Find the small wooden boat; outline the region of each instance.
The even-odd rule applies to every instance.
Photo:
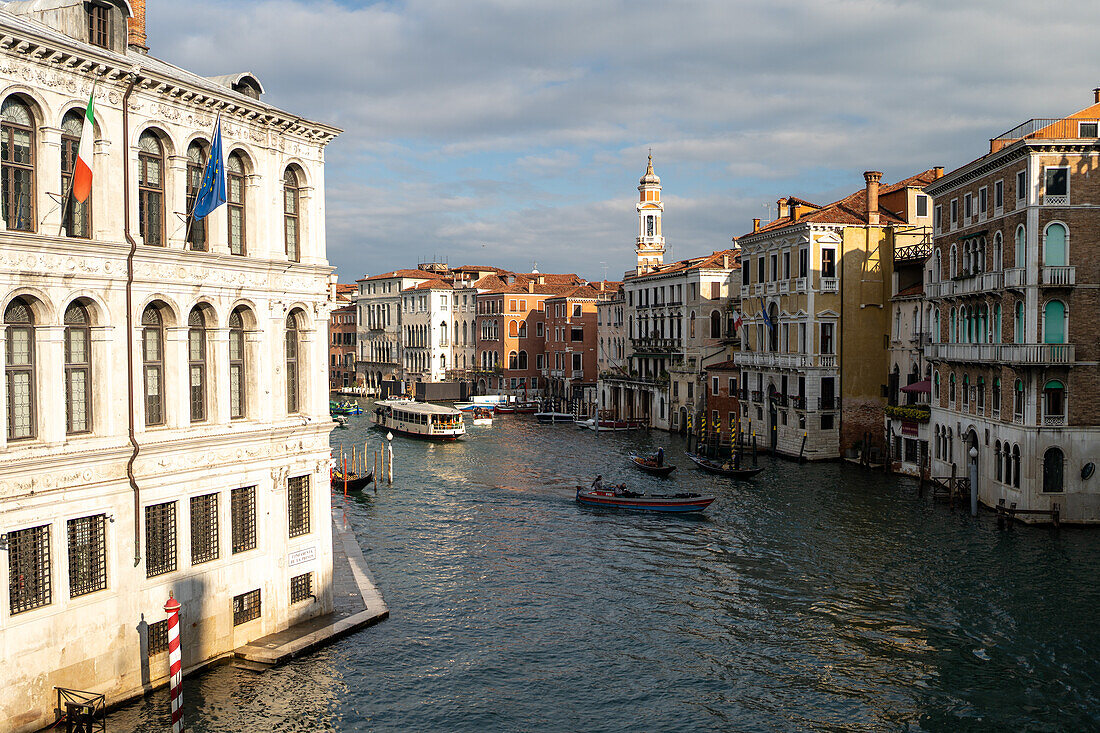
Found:
[[[357,474],[353,472],[348,472],[346,488],[351,492],[361,491],[373,482],[374,476],[374,471],[372,470],[365,476],[361,477]],[[341,470],[334,468],[331,472],[331,480],[332,486],[339,490],[344,489],[344,476]]]
[[[333,422],[337,424],[338,427],[345,428],[348,426],[348,420],[347,416],[338,414],[332,416]]]
[[[508,414],[515,413],[517,410],[515,406],[509,405],[497,405],[493,408],[496,413]]]
[[[493,423],[493,414],[489,409],[482,407],[478,407],[473,413],[473,425],[486,425],[491,426]]]
[[[714,501],[714,497],[691,493],[680,493],[672,495],[660,494],[649,495],[625,490],[618,494],[612,489],[594,489],[576,486],[576,501],[582,505],[633,510],[683,513],[703,511]]]
[[[565,423],[574,421],[574,417],[571,413],[551,412],[539,412],[535,413],[535,417],[538,422],[547,424],[554,423]]]
[[[686,454],[688,458],[701,468],[711,473],[732,478],[740,478],[745,479],[754,477],[763,471],[765,467],[761,466],[757,466],[744,468],[734,468],[731,462],[728,468],[724,465],[702,456],[690,452]]]
[[[674,470],[677,466],[665,463],[658,466],[655,459],[646,456],[636,455],[632,455],[631,460],[633,464],[642,470],[653,475],[666,476]]]
[[[539,412],[539,406],[535,403],[518,403],[515,407],[515,412],[523,414],[533,414]]]

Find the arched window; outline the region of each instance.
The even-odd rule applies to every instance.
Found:
[[[1003,446],[1003,451],[1004,477],[1003,482],[1007,485],[1013,485],[1012,464],[1012,454],[1010,445],[1006,442]]]
[[[949,401],[953,404],[956,399],[956,382],[954,373],[952,372],[949,376],[949,393],[948,397]]]
[[[194,251],[205,251],[207,247],[206,226],[205,219],[197,219],[192,214],[202,181],[204,169],[208,156],[203,144],[196,140],[189,144],[187,151],[186,194],[186,210],[189,216],[187,238],[189,248]]]
[[[5,310],[6,346],[7,351],[5,369],[7,396],[7,438],[12,441],[33,438],[36,434],[35,344],[35,320],[30,299],[18,297],[10,302]]]
[[[72,110],[65,114],[62,124],[61,147],[61,190],[65,194],[62,225],[69,237],[90,238],[91,234],[90,222],[91,216],[91,195],[83,202],[79,202],[72,196],[73,176],[76,166],[80,140],[83,130],[85,115],[82,111]]]
[[[1064,384],[1058,380],[1050,380],[1045,384],[1043,392],[1043,400],[1044,404],[1043,425],[1064,425],[1066,421],[1066,413],[1065,390]]]
[[[462,324],[462,332],[463,344],[469,343],[467,333],[467,322],[464,321]]]
[[[206,420],[207,415],[206,396],[206,325],[204,316],[200,307],[196,307],[191,310],[188,319],[188,355],[190,418],[191,422],[200,422]]]
[[[985,395],[986,387],[984,377],[978,376],[976,383],[976,408],[979,413],[983,413],[985,408]]]
[[[1016,379],[1014,386],[1014,418],[1016,422],[1022,422],[1024,411],[1024,405],[1025,395],[1024,386],[1022,380]]]
[[[942,337],[941,332],[940,313],[938,309],[934,311],[933,319],[934,317],[934,327],[931,336],[933,342],[940,342]]]
[[[1003,476],[1002,452],[1001,443],[999,440],[995,442],[995,480],[1001,483]]]
[[[2,214],[8,230],[35,231],[35,123],[30,107],[16,96],[8,96],[0,107],[0,172],[2,176]]]
[[[228,223],[228,246],[231,254],[242,256],[246,254],[246,230],[245,213],[246,209],[245,190],[245,169],[242,157],[239,152],[232,152],[227,161],[226,172],[227,180],[226,199]]]
[[[1016,230],[1015,239],[1015,244],[1014,267],[1021,268],[1025,266],[1026,236],[1026,228],[1021,224]]]
[[[1002,236],[1000,230],[994,234],[993,243],[993,271],[999,271],[1003,270],[1003,249]]]
[[[440,346],[448,346],[448,323],[445,321],[440,321]]]
[[[1067,237],[1066,227],[1059,223],[1052,223],[1046,228],[1043,246],[1043,266],[1065,266],[1067,261],[1066,243]]]
[[[518,356],[516,352],[512,351],[513,352],[509,352],[508,359],[508,369],[518,369]]]
[[[1019,445],[1013,445],[1012,464],[1013,482],[1012,484],[1014,488],[1020,488],[1020,464],[1021,454]]]
[[[1065,306],[1061,301],[1053,300],[1047,302],[1044,309],[1043,330],[1043,343],[1050,344],[1061,344],[1066,343],[1066,327]]]
[[[523,370],[528,369],[528,356],[526,350],[520,350],[518,356],[518,369]]]
[[[710,338],[715,339],[721,338],[721,313],[717,310],[713,310],[710,315]],[[774,303],[773,305],[773,313],[774,311]]]
[[[527,338],[527,326],[526,321],[520,321],[519,323],[518,334],[519,338]]]
[[[1017,301],[1015,311],[1014,338],[1014,343],[1020,344],[1024,342],[1024,333],[1025,329],[1024,316],[1024,305],[1023,301]]]
[[[962,380],[961,399],[962,409],[966,412],[969,408],[970,397],[969,393],[970,389],[969,379],[969,375],[964,374]]]
[[[993,335],[992,340],[996,343],[1002,343],[1002,309],[1000,303],[997,303],[994,308],[993,329]]]
[[[159,426],[165,423],[164,404],[164,320],[160,309],[151,303],[144,311],[142,317],[142,343],[143,377],[145,404],[145,426]]]
[[[64,315],[64,350],[65,372],[66,434],[77,434],[89,432],[92,426],[91,419],[91,345],[90,328],[91,320],[87,307],[78,301],[74,301],[67,308]]]
[[[940,250],[936,249],[934,258],[932,276],[932,282],[938,282],[942,279],[941,256]]]
[[[1051,447],[1044,453],[1043,474],[1043,492],[1048,493],[1057,493],[1063,491],[1063,475],[1064,457],[1062,451],[1057,447]]]
[[[300,408],[299,355],[300,347],[300,336],[298,320],[294,311],[287,316],[285,324],[286,378],[287,414],[298,413]]]
[[[138,175],[139,230],[145,245],[164,246],[164,157],[163,148],[157,135],[147,129],[139,138]]]
[[[938,371],[934,373],[933,388],[933,399],[939,400],[940,394],[940,375]]]
[[[231,419],[238,419],[246,417],[247,399],[246,347],[244,323],[244,307],[237,307],[231,314],[229,320],[229,350],[230,414]]]
[[[300,227],[299,216],[300,202],[299,179],[297,173],[291,168],[287,168],[284,174],[283,182],[284,230],[285,252],[290,261],[299,262],[301,257],[300,248]]]
[[[957,245],[953,243],[950,250],[949,269],[949,277],[953,279],[956,277],[957,271],[957,264],[958,250]]]
[[[696,317],[694,312],[691,312],[689,316],[689,338],[694,339],[696,335]]]
[[[957,312],[954,306],[952,307],[950,312],[949,331],[949,343],[956,343],[958,337]]]
[[[508,335],[512,337],[518,337],[518,323],[514,320],[509,320],[508,327]]]
[[[995,416],[999,416],[999,413],[1001,405],[1001,391],[1000,378],[995,378],[992,387],[992,406]]]

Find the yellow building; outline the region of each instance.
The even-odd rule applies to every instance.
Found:
[[[882,452],[885,398],[889,367],[890,299],[896,290],[894,260],[905,255],[907,248],[926,246],[932,224],[930,198],[921,189],[943,173],[941,169],[931,169],[887,187],[880,186],[881,172],[865,172],[865,187],[834,203],[822,207],[794,197],[777,200],[780,218],[763,226],[755,219],[752,232],[734,239],[741,248],[741,297],[744,326],[740,350],[732,356],[741,369],[740,389],[742,430],[755,434],[761,445],[784,454],[824,460],[852,453],[865,443]]]

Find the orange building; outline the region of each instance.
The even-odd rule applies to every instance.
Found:
[[[356,284],[336,284],[336,299],[341,306],[331,311],[329,329],[329,391],[339,391],[356,387],[356,372],[357,330],[356,307],[353,299],[357,289]]]
[[[599,289],[589,284],[545,300],[545,368],[542,372],[546,382],[546,395],[563,402],[578,400],[592,408],[584,412],[594,412],[596,402],[597,370],[597,301],[612,297],[616,291]]]

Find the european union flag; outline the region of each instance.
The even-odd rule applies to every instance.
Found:
[[[226,182],[222,151],[222,144],[219,114],[214,132],[210,157],[205,168],[201,183],[194,206],[193,215],[195,219],[202,219],[226,202]]]

